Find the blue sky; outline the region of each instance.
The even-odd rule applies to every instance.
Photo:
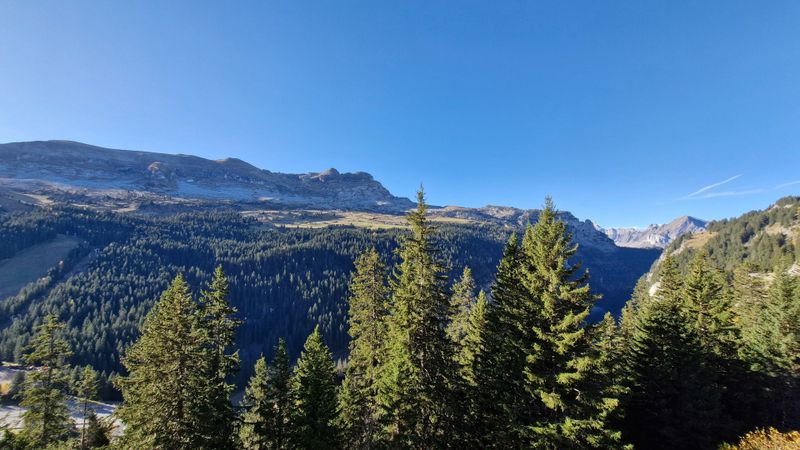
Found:
[[[799,193],[800,170],[800,2],[536,1],[400,1],[108,2],[0,0],[0,141],[71,139],[109,147],[195,154],[215,158],[235,156],[272,171],[305,172],[335,167],[343,171],[367,170],[397,195],[411,196],[422,181],[433,204],[539,206],[549,193],[560,207],[606,226],[644,225],[688,214],[704,218],[723,218],[766,206],[781,196]]]

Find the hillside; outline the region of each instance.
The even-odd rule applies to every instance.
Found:
[[[35,322],[51,311],[66,320],[76,363],[90,363],[107,374],[119,370],[123,347],[135,338],[144,315],[177,272],[182,272],[197,287],[208,281],[215,265],[221,264],[231,279],[231,299],[245,321],[238,338],[246,368],[262,352],[269,354],[278,337],[286,337],[291,356],[296,357],[307,334],[319,323],[337,358],[346,356],[346,312],[347,284],[356,254],[373,245],[387,260],[394,261],[394,251],[405,230],[392,227],[373,229],[350,226],[332,226],[305,228],[276,226],[232,211],[182,213],[165,217],[92,211],[85,209],[60,206],[34,209],[30,212],[0,215],[0,255],[14,258],[63,234],[81,242],[42,276],[0,303],[0,359],[18,360]],[[438,236],[453,277],[469,264],[480,287],[489,288],[505,241],[513,230],[502,226],[471,223],[440,223]],[[611,247],[611,251],[584,246],[577,256],[591,272],[593,289],[604,296],[596,313],[620,310],[637,279],[658,255],[657,251]]]
[[[754,274],[768,275],[778,268],[797,270],[796,264],[800,259],[800,197],[784,197],[764,210],[749,212],[739,217],[709,222],[704,231],[681,236],[665,248],[664,253],[673,256],[681,269],[685,271],[692,256],[699,251],[707,251],[711,260],[718,269],[731,273],[740,266],[747,265],[747,270]],[[659,266],[658,261],[644,279],[650,287],[657,278]]]

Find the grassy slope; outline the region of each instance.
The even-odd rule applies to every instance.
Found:
[[[19,252],[11,258],[0,260],[0,299],[17,294],[21,288],[43,276],[53,267],[65,258],[70,251],[78,246],[80,241],[76,238],[59,235],[56,239],[31,247]]]

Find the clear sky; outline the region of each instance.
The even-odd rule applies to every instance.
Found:
[[[433,204],[539,206],[549,193],[560,207],[606,226],[640,226],[688,214],[712,220],[767,206],[781,196],[800,193],[800,2],[792,1],[450,1],[165,1],[0,1],[0,141],[70,139],[109,147],[193,154],[214,158],[235,156],[272,171],[304,172],[328,169],[370,172],[396,195],[411,196],[422,181]]]

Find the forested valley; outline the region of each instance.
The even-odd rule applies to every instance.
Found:
[[[297,358],[308,334],[318,325],[340,367],[348,355],[347,312],[348,281],[356,256],[366,248],[375,248],[390,266],[398,262],[394,250],[408,230],[396,228],[370,229],[347,226],[320,228],[275,227],[241,215],[238,211],[197,212],[152,216],[114,213],[67,206],[54,206],[12,214],[0,214],[0,258],[10,257],[29,247],[64,236],[81,243],[43,277],[22,288],[20,292],[0,301],[0,360],[19,362],[36,326],[49,314],[56,314],[65,324],[64,334],[73,351],[69,362],[76,368],[70,376],[77,380],[80,366],[89,365],[99,371],[101,380],[100,398],[117,401],[119,393],[108,380],[123,369],[121,360],[125,347],[136,339],[146,314],[177,273],[184,276],[195,295],[211,279],[215,266],[223,266],[230,283],[230,299],[243,323],[237,330],[237,344],[243,367],[235,381],[242,388],[259,354],[272,355],[274,343],[282,336],[293,361]],[[454,278],[469,266],[477,285],[488,291],[505,242],[514,229],[477,223],[473,224],[441,224],[437,231],[437,240],[448,276]],[[594,314],[599,319],[603,310],[620,311],[636,281],[658,255],[658,250],[618,248],[612,254],[587,247],[579,250],[579,256],[593,273],[595,292],[604,296]]]
[[[796,448],[800,439],[800,282],[797,276],[798,199],[782,199],[773,209],[714,224],[707,235],[676,242],[641,281],[618,321],[608,313],[600,320],[589,320],[597,301],[571,235],[548,198],[537,222],[508,238],[486,289],[468,264],[453,277],[448,267],[447,232],[429,222],[422,192],[416,210],[409,214],[410,233],[404,234],[391,258],[366,241],[355,255],[355,268],[345,285],[349,358],[338,366],[322,324],[308,331],[303,348],[295,356],[280,335],[270,337],[273,351],[254,360],[242,402],[231,402],[235,374],[247,369],[241,356],[239,312],[231,301],[230,278],[221,264],[209,277],[199,277],[187,266],[171,278],[135,334],[135,343],[120,350],[123,373],[112,380],[124,399],[117,416],[126,424],[120,435],[109,440],[106,425],[97,422],[74,432],[63,403],[72,383],[80,399],[96,395],[97,375],[87,367],[73,384],[67,362],[72,350],[65,316],[49,315],[19,352],[21,360],[40,368],[22,382],[17,394],[27,409],[23,431],[5,434],[0,444],[8,448],[93,448],[103,446],[130,449],[540,448],[545,449],[715,449]]]

